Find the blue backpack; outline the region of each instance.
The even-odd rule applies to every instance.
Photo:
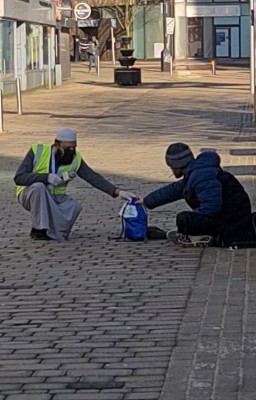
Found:
[[[139,204],[135,204],[137,199],[132,197],[132,200],[125,205],[121,210],[120,215],[122,219],[122,227],[121,238],[130,240],[135,241],[142,241],[146,238],[147,228],[147,214],[144,206]]]

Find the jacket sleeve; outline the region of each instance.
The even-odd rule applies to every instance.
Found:
[[[184,186],[184,182],[183,179],[176,182],[169,184],[158,189],[148,194],[144,199],[144,203],[147,208],[152,209],[166,204],[171,203],[184,198],[183,191]]]
[[[194,189],[198,200],[200,204],[198,208],[194,210],[194,212],[203,214],[208,215],[214,215],[218,213],[221,209],[222,205],[222,186],[215,175],[211,177],[207,177],[207,180],[202,178],[195,183]]]
[[[29,186],[33,184],[34,183],[39,182],[43,183],[47,185],[48,183],[48,173],[33,173],[34,151],[33,153],[32,147],[28,152],[18,168],[14,178],[14,181],[16,185],[25,186]]]
[[[103,176],[96,172],[85,163],[83,159],[82,158],[80,168],[78,169],[77,174],[80,178],[86,181],[93,186],[98,189],[108,194],[113,197],[117,197],[115,195],[115,190],[118,188],[103,177]]]

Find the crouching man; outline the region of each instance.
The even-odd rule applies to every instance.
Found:
[[[66,189],[68,184],[76,175],[83,179],[96,188],[106,193],[114,198],[118,197],[123,200],[130,200],[132,196],[130,192],[122,191],[88,166],[82,158],[80,153],[76,150],[77,146],[77,136],[75,131],[65,128],[58,131],[54,144],[33,144],[18,168],[14,180],[17,186],[16,193],[19,202],[25,209],[31,213],[32,221],[31,238],[38,240],[43,240],[54,239],[59,241],[68,239],[71,230],[82,208],[78,202],[66,194]]]

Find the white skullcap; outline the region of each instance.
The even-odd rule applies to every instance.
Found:
[[[77,133],[74,131],[68,128],[61,128],[57,133],[56,139],[59,141],[66,141],[70,142],[77,141]]]

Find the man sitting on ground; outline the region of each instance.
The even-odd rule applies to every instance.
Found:
[[[241,227],[251,219],[251,205],[249,197],[240,183],[231,173],[223,170],[220,166],[220,156],[215,152],[211,151],[203,152],[195,159],[191,150],[187,144],[181,143],[174,143],[169,146],[166,152],[166,162],[177,179],[182,178],[176,182],[171,183],[150,193],[145,197],[139,199],[138,203],[143,204],[149,209],[153,209],[157,207],[183,199],[184,199],[193,211],[183,211],[177,214],[176,220],[177,232],[167,232],[167,237],[176,243],[186,246],[192,246],[223,245],[222,240],[223,237],[227,238],[230,231],[234,239],[241,236]]]

